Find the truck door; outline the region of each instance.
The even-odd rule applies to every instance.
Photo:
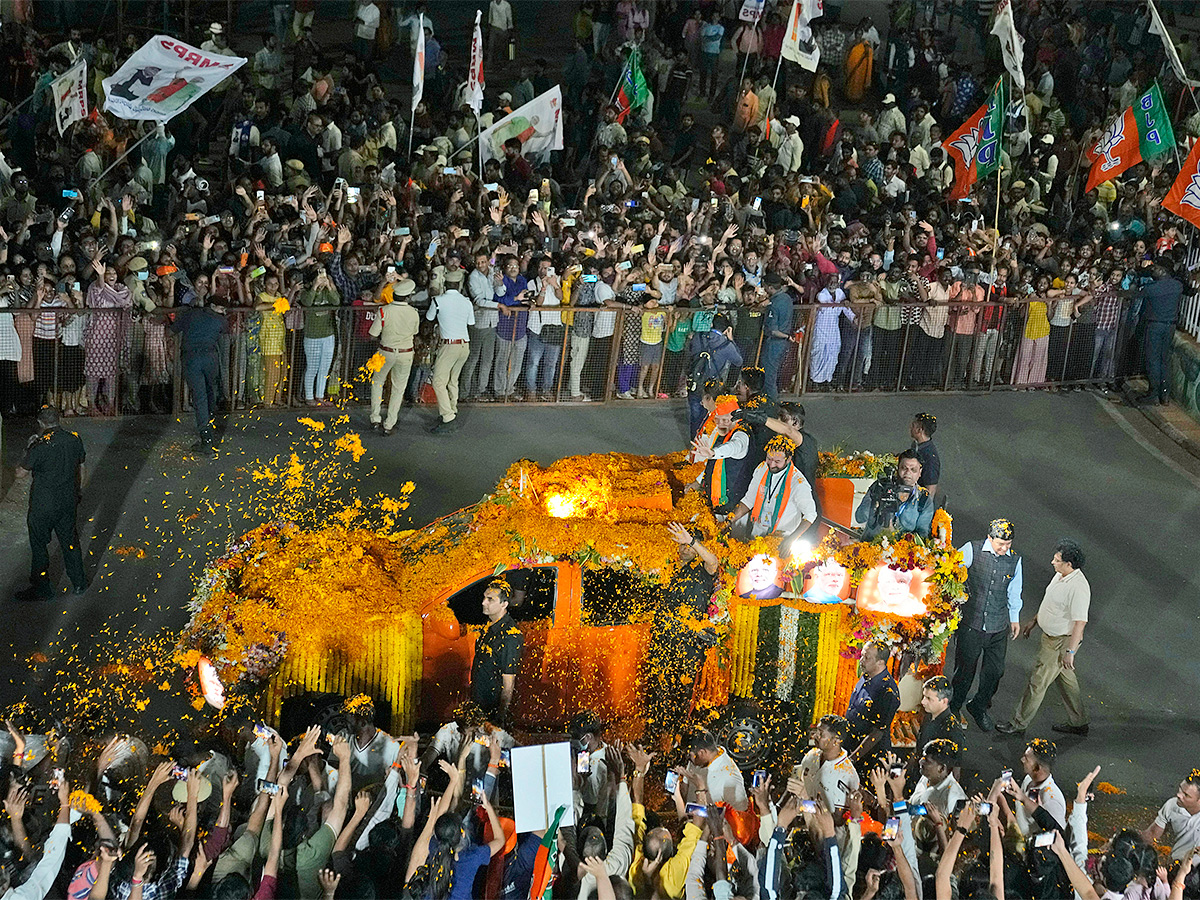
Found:
[[[451,719],[456,706],[469,696],[468,687],[476,634],[486,621],[482,613],[483,594],[494,575],[489,571],[476,575],[467,583],[424,614],[423,678],[418,723],[424,727],[437,727]],[[521,672],[518,678],[517,699],[526,691],[533,692],[540,678],[540,651],[555,614],[558,594],[558,567],[552,565],[508,570],[504,575],[514,587],[514,597],[508,611],[520,627],[525,641]]]

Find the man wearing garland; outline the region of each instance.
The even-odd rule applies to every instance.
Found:
[[[737,398],[732,395],[720,395],[716,400],[713,413],[715,426],[710,430],[701,430],[693,444],[693,459],[706,462],[704,470],[688,490],[701,490],[716,514],[721,517],[730,511],[744,492],[748,478],[746,458],[750,448],[750,434],[742,423],[733,421],[738,408]]]
[[[805,533],[817,519],[812,489],[791,459],[797,445],[787,437],[776,435],[765,446],[766,458],[754,471],[747,491],[728,519],[732,526],[749,516],[749,538],[779,533],[785,536],[785,541],[793,539]]]

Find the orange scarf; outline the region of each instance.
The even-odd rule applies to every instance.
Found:
[[[780,513],[786,506],[790,495],[791,483],[790,476],[794,465],[789,461],[787,468],[783,471],[784,483],[782,489],[778,491],[774,506],[770,514],[770,531],[774,531],[779,519]],[[759,484],[752,512],[752,522],[760,521],[760,514],[763,508],[766,495],[766,487],[772,476],[771,470],[767,469],[763,479]]]

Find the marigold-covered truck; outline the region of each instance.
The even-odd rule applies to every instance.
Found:
[[[395,734],[445,722],[466,693],[485,586],[503,572],[525,596],[509,608],[523,632],[525,649],[516,688],[514,721],[525,729],[558,731],[574,713],[590,709],[626,736],[638,737],[644,725],[646,655],[664,587],[680,561],[665,524],[679,521],[722,554],[724,566],[705,621],[692,624],[715,630],[719,640],[695,676],[694,705],[719,711],[733,700],[781,701],[811,717],[844,709],[857,677],[857,645],[879,636],[926,660],[939,660],[954,620],[962,581],[928,578],[917,609],[867,613],[862,593],[874,567],[900,566],[931,573],[949,554],[947,521],[943,542],[848,543],[829,538],[797,559],[767,539],[748,544],[726,540],[699,493],[684,490],[698,470],[680,454],[655,458],[607,454],[568,458],[544,468],[525,460],[514,464],[492,494],[481,502],[411,532],[381,533],[332,524],[310,531],[288,524],[266,524],[239,539],[207,570],[192,602],[192,618],[179,645],[182,663],[202,666],[230,696],[259,705],[267,720],[278,723],[289,701],[305,696],[370,694]],[[774,566],[776,590],[739,597],[736,575],[753,561]],[[760,724],[741,716],[745,743],[753,743]],[[846,504],[831,489],[826,506]]]

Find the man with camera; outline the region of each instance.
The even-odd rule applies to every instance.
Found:
[[[935,504],[929,491],[918,484],[922,471],[922,465],[915,450],[905,450],[898,457],[895,470],[884,474],[871,485],[856,511],[856,520],[865,521],[863,537],[869,540],[884,531],[916,534],[923,538],[930,537]]]

